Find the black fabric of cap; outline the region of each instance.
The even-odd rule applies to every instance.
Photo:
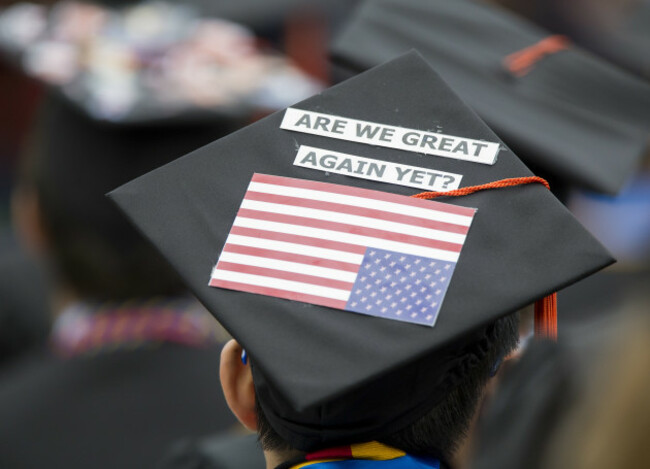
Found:
[[[372,0],[362,4],[331,47],[335,61],[354,71],[365,70],[415,47],[450,85],[527,164],[565,183],[611,194],[617,193],[635,169],[647,146],[650,129],[650,84],[574,46],[540,58],[526,75],[515,78],[504,66],[503,61],[509,55],[534,45],[552,34],[500,8],[480,1],[462,0],[450,2],[443,0]]]
[[[280,129],[283,110],[118,188],[109,194],[136,226],[159,248],[202,302],[247,351],[252,363],[257,396],[274,429],[297,449],[309,450],[346,442],[373,439],[409,424],[429,409],[481,355],[490,340],[490,323],[611,263],[613,259],[542,184],[486,191],[444,201],[477,210],[436,323],[431,327],[366,316],[295,301],[207,286],[212,272],[254,172],[331,183],[405,195],[419,193],[417,189],[319,171],[293,165],[298,146],[305,145],[386,161],[463,174],[462,187],[532,174],[511,151],[503,146],[494,165],[444,158]],[[411,52],[296,104],[295,108],[427,131],[438,126],[447,134],[500,143],[497,136],[460,100],[417,53]]]

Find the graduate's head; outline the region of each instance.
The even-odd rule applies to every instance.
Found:
[[[414,414],[410,422],[401,427],[391,424],[395,417],[411,406],[409,393],[404,394],[400,388],[409,390],[409,386],[398,370],[381,388],[373,384],[367,385],[376,402],[382,401],[384,405],[359,406],[356,397],[352,394],[350,404],[334,400],[320,406],[318,413],[325,412],[328,406],[346,408],[347,415],[351,420],[361,413],[366,420],[387,421],[386,428],[372,437],[378,441],[412,454],[418,454],[450,460],[467,435],[481,399],[486,384],[495,374],[501,362],[517,346],[519,317],[516,313],[499,319],[483,329],[484,336],[462,347],[455,353],[472,357],[470,366],[463,362],[462,369],[450,370],[449,379],[437,384],[432,380],[430,394],[436,397],[422,407],[419,414]],[[282,454],[291,454],[298,451],[276,431],[264,412],[264,408],[255,392],[253,374],[254,358],[247,355],[236,341],[232,340],[222,350],[220,377],[225,396],[233,412],[245,426],[258,433],[262,448],[266,451]],[[362,434],[368,429],[362,428],[358,429],[362,436],[355,436],[354,428],[350,428],[347,438],[339,440],[339,444],[349,444],[365,442],[369,437]],[[322,423],[315,419],[312,423],[314,430]],[[369,391],[357,391],[362,394]]]
[[[515,312],[613,262],[603,248],[478,117],[465,106],[417,53],[412,52],[371,70],[230,135],[113,191],[110,196],[171,261],[195,294],[237,341],[226,347],[222,377],[226,394],[243,395],[235,413],[252,429],[261,415],[264,444],[279,444],[305,452],[349,443],[379,440],[416,451],[439,450],[444,457],[460,439],[492,368],[516,343]],[[431,194],[412,197],[423,191],[445,191],[461,188],[456,197],[426,200]],[[159,190],[164,181],[180,177],[188,183]],[[241,347],[246,350],[250,364],[241,363]],[[444,424],[429,425],[437,418],[450,420]],[[487,184],[477,192],[463,189]]]
[[[15,197],[15,214],[25,236],[44,254],[60,284],[77,296],[98,300],[114,300],[180,293],[186,290],[178,276],[155,250],[118,211],[104,194],[110,189],[207,143],[223,134],[224,130],[211,121],[188,122],[116,123],[96,120],[60,94],[51,93],[45,99],[28,152],[24,156]]]

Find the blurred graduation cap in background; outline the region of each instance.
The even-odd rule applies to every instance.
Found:
[[[570,2],[559,0],[499,0],[493,3],[498,3],[515,12],[529,19],[540,26],[554,32],[567,35],[579,45],[623,68],[646,79],[650,79],[650,40],[650,0],[629,0],[614,2],[605,2],[598,0],[578,0]]]
[[[416,48],[469,106],[473,108],[531,169],[555,182],[566,183],[609,194],[617,193],[635,169],[647,146],[650,129],[650,84],[572,45],[563,37],[555,36],[494,5],[467,0],[449,2],[442,0],[376,0],[363,3],[333,43],[332,52],[335,62],[352,72],[361,71],[383,62],[394,55]],[[553,183],[554,190],[561,188]]]
[[[335,24],[357,4],[360,0],[312,0],[307,4],[300,0],[242,0],[235,2],[215,2],[208,0],[190,0],[188,3],[196,7],[207,15],[219,17],[249,26],[257,32],[262,33],[273,27],[283,26],[293,15],[304,13],[308,11],[317,12],[325,16],[330,22]]]
[[[78,284],[89,284],[84,273],[102,266],[107,281],[97,285],[87,285],[98,297],[111,297],[109,282],[132,284],[134,293],[138,293],[138,285],[123,275],[111,274],[113,253],[124,252],[123,262],[131,261],[133,274],[147,268],[161,273],[166,267],[153,250],[104,196],[108,190],[241,127],[252,120],[258,112],[265,113],[321,89],[321,85],[297,69],[286,57],[257,47],[255,36],[246,28],[231,22],[199,17],[197,11],[180,5],[152,2],[111,9],[98,5],[73,2],[61,2],[49,8],[40,5],[21,3],[0,12],[0,48],[20,68],[46,85],[46,93],[23,169],[27,180],[37,185],[47,217],[46,224],[63,252],[59,257],[77,265],[63,266],[64,274],[76,276]]]
[[[60,2],[51,7],[27,3],[13,5],[0,13],[0,49],[23,68],[26,73],[54,86],[72,102],[95,119],[114,122],[151,124],[157,121],[174,120],[203,121],[211,119],[247,119],[253,114],[273,111],[319,91],[324,85],[302,71],[286,56],[262,44],[251,30],[243,25],[216,17],[202,16],[197,9],[180,3],[142,2],[114,9],[95,4],[76,2]]]
[[[472,367],[491,342],[491,323],[610,264],[614,260],[530,171],[454,93],[417,53],[410,52],[259,121],[126,184],[108,194],[138,228],[160,250],[200,300],[249,353],[258,399],[273,428],[295,448],[308,450],[350,441],[368,441],[399,430],[429,411]],[[443,203],[411,197],[424,191],[423,199],[456,188],[468,196],[443,198]],[[473,192],[467,188],[486,184],[485,190]]]
[[[35,350],[25,368],[16,367],[9,386],[2,388],[2,461],[31,461],[26,464],[40,467],[43,460],[64,467],[72,459],[85,467],[95,465],[98,453],[106,467],[123,467],[134,461],[136,466],[152,465],[168,442],[187,433],[229,428],[233,422],[223,401],[216,396],[210,409],[202,408],[200,396],[215,396],[215,380],[201,380],[203,365],[211,363],[210,355],[218,351],[213,320],[187,296],[187,289],[163,258],[121,214],[105,196],[106,191],[229,132],[241,125],[237,120],[210,118],[138,122],[109,122],[95,118],[58,90],[50,90],[43,101],[16,186],[16,217],[26,216],[25,234],[37,238],[55,302],[43,301],[41,317],[54,321],[43,350]],[[16,305],[8,313],[23,317],[31,299],[45,296],[40,283],[15,269],[6,277],[1,304]],[[42,437],[37,450],[28,435],[41,431],[43,415],[60,415],[63,411],[71,424],[66,429],[44,428],[44,433],[56,434],[56,438]],[[161,402],[177,402],[186,391],[194,406],[184,406],[182,413],[160,414]],[[198,343],[182,337],[189,329],[206,339]],[[137,430],[137,422],[156,427],[155,435]],[[30,418],[35,401],[41,410],[36,420]],[[80,444],[89,450],[80,455],[73,451]],[[125,430],[125,415],[136,416]],[[188,389],[186,376],[195,377],[195,383]],[[169,327],[162,335],[158,326]],[[101,388],[99,395],[88,390]],[[207,348],[193,347],[202,342]]]
[[[106,191],[245,125],[243,120],[209,117],[133,123],[117,123],[98,120],[58,90],[52,89],[46,93],[37,117],[32,137],[22,165],[22,181],[37,188],[45,228],[57,247],[54,256],[58,258],[63,275],[79,286],[85,286],[85,291],[99,300],[114,298],[111,286],[121,285],[119,291],[133,291],[134,295],[146,295],[145,286],[134,283],[129,276],[137,278],[149,269],[154,276],[164,280],[168,267],[105,197]],[[133,263],[126,276],[120,265],[127,262]],[[123,255],[118,263],[112,258],[117,251]],[[91,272],[104,272],[100,275],[86,275]]]

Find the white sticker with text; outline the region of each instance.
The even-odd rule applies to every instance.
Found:
[[[422,189],[429,191],[447,191],[457,189],[462,179],[462,175],[413,166],[373,159],[303,145],[299,148],[293,165],[360,178]]]
[[[287,108],[280,127],[283,129],[355,142],[438,156],[479,163],[493,165],[496,161],[500,147],[499,143],[473,139],[382,124],[348,118],[292,108]]]

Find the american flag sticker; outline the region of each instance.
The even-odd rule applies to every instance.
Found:
[[[476,210],[468,208],[377,191],[327,183],[261,174],[254,174],[218,261],[212,272],[210,286],[259,294],[330,307],[367,315],[432,326],[435,322]]]

